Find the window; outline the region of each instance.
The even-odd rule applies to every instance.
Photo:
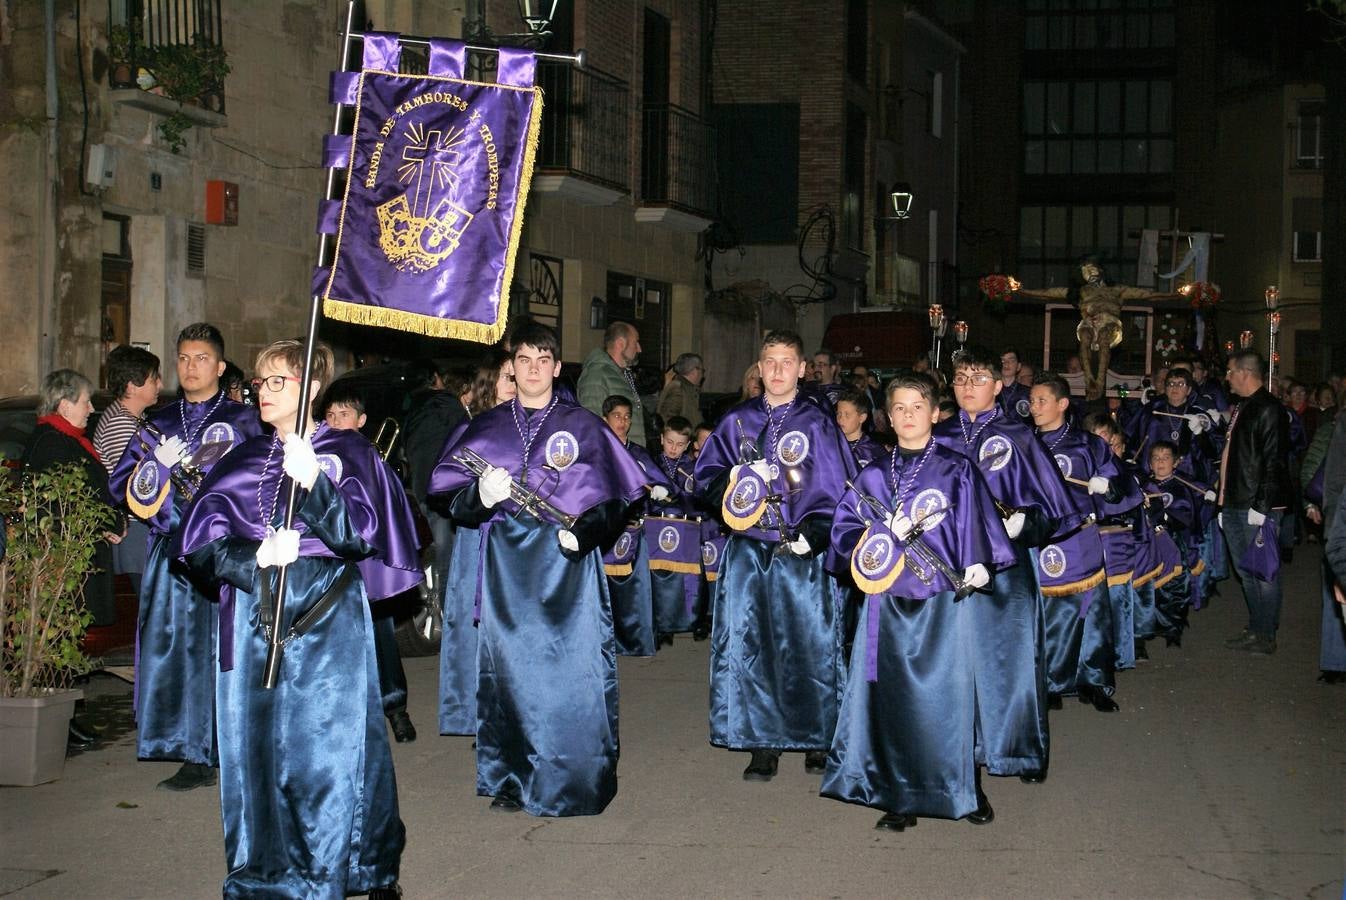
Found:
[[[1322,201],[1317,198],[1293,198],[1291,212],[1292,242],[1292,260],[1296,262],[1321,262]]]
[[[1174,0],[1030,0],[1025,5],[1024,47],[1028,50],[1091,50],[1096,49],[1129,50],[1153,48],[1171,48],[1175,46]]]
[[[1024,137],[1023,171],[1027,174],[1117,174],[1172,173],[1174,162],[1173,89],[1171,81],[1134,79],[1122,81],[1084,81],[1024,82],[1022,122]]]
[[[1055,205],[1051,206],[1025,206],[1020,208],[1020,237],[1017,269],[1019,278],[1030,287],[1066,286],[1079,259],[1088,254],[1097,254],[1110,281],[1134,284],[1139,244],[1139,232],[1146,228],[1168,229],[1171,225],[1172,213],[1168,206],[1120,206],[1116,205],[1076,206]]]
[[[1322,131],[1325,102],[1321,100],[1299,102],[1297,119],[1294,130],[1295,146],[1295,168],[1321,169],[1323,165]]]

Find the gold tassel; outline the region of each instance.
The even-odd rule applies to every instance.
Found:
[[[1079,581],[1058,585],[1043,585],[1040,590],[1043,597],[1057,597],[1066,596],[1090,589],[1103,583],[1106,577],[1106,570],[1100,569],[1097,573]]]

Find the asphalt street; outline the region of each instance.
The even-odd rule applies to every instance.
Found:
[[[927,819],[902,835],[874,831],[877,812],[820,798],[798,755],[788,755],[770,784],[746,783],[739,777],[747,756],[712,748],[706,741],[707,645],[682,637],[655,658],[620,662],[622,752],[619,795],[601,817],[556,820],[488,811],[488,800],[474,796],[471,738],[435,736],[436,659],[408,659],[412,715],[422,735],[415,743],[394,746],[402,814],[409,834],[401,881],[409,898],[474,897],[1342,897],[1346,854],[1346,686],[1317,685],[1320,602],[1317,547],[1303,547],[1288,572],[1279,652],[1267,659],[1226,650],[1222,643],[1246,622],[1240,591],[1229,581],[1211,607],[1197,613],[1181,650],[1152,646],[1152,661],[1119,677],[1120,714],[1104,715],[1073,701],[1051,716],[1052,766],[1046,783],[1026,786],[1015,779],[986,779],[997,819],[987,826]],[[24,898],[189,898],[218,896],[224,868],[217,790],[172,794],[154,788],[177,764],[136,762],[129,722],[130,686],[105,674],[89,680],[87,720],[105,729],[101,745],[70,757],[62,780],[35,788],[0,788],[0,896]]]

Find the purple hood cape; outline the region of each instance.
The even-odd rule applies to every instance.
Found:
[[[506,469],[510,475],[566,514],[577,516],[611,499],[632,503],[642,497],[650,480],[635,457],[598,416],[555,394],[550,405],[527,416],[517,399],[481,414],[447,445],[430,478],[428,494],[449,494],[475,481],[477,477],[455,458],[465,450],[473,451],[493,465]],[[518,513],[518,505],[508,498],[497,507],[494,519]],[[524,432],[531,440],[524,460]]]
[[[375,553],[357,564],[370,601],[395,596],[423,579],[412,516],[405,490],[366,438],[352,431],[334,430],[320,424],[311,439],[324,473],[337,487],[350,522]],[[287,482],[282,473],[282,448],[274,435],[254,437],[225,457],[209,475],[188,512],[174,542],[173,557],[181,558],[216,540],[229,537],[261,542],[268,521],[283,515]],[[295,526],[301,533],[300,556],[335,557],[331,550],[317,538],[308,534],[306,526],[296,518]]]

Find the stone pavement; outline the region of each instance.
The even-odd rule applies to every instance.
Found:
[[[798,755],[786,755],[778,778],[769,784],[746,784],[739,776],[747,758],[706,744],[707,645],[683,638],[652,660],[621,660],[621,789],[604,816],[552,821],[490,812],[487,799],[474,797],[471,740],[434,736],[435,659],[408,659],[413,718],[422,732],[418,742],[393,746],[408,842],[401,879],[408,897],[1108,897],[1342,897],[1345,853],[1346,688],[1316,685],[1319,608],[1317,547],[1304,547],[1289,570],[1280,651],[1268,659],[1227,651],[1221,644],[1245,623],[1240,592],[1230,581],[1212,607],[1196,614],[1182,650],[1151,646],[1152,661],[1119,678],[1120,714],[1103,715],[1073,701],[1052,715],[1053,763],[1047,783],[1031,787],[1011,778],[985,780],[998,817],[988,827],[927,819],[903,835],[874,832],[877,812],[820,798]],[[224,861],[215,790],[176,795],[153,789],[176,764],[136,762],[128,728],[129,686],[105,675],[91,680],[89,718],[109,727],[104,745],[70,758],[63,780],[42,787],[0,789],[0,895],[22,898],[189,898],[218,896]]]

